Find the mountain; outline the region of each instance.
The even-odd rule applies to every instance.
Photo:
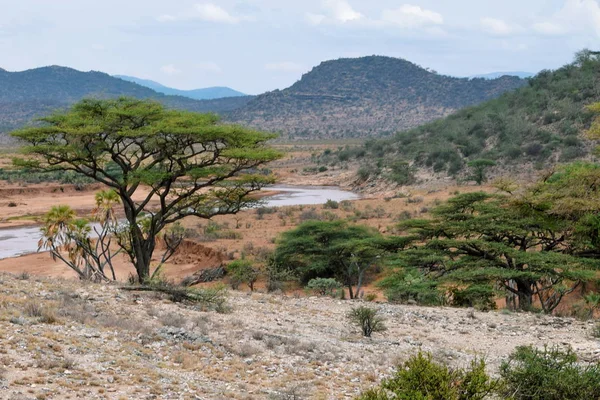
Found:
[[[499,78],[503,76],[515,76],[524,79],[532,77],[536,75],[534,73],[519,71],[511,71],[509,72],[495,72],[470,76],[469,78],[495,79]]]
[[[402,166],[410,165],[426,172],[448,175],[464,176],[468,171],[467,162],[479,159],[488,159],[497,163],[499,169],[519,173],[528,173],[535,168],[546,168],[554,164],[590,157],[594,144],[587,140],[584,133],[593,121],[594,115],[586,106],[600,101],[600,56],[590,52],[582,52],[574,62],[554,71],[543,71],[527,82],[526,86],[479,105],[463,109],[447,117],[395,135],[389,138],[369,141],[364,147],[355,149],[343,157],[359,159],[363,166],[363,177],[377,175],[382,176]]]
[[[206,100],[231,97],[239,97],[246,96],[246,94],[240,92],[227,87],[213,87],[190,90],[181,90],[168,87],[154,81],[123,75],[114,75],[114,77],[127,81],[136,83],[154,90],[154,91],[168,95],[182,96],[198,100]]]
[[[225,113],[242,106],[252,97],[236,97],[201,101],[179,96],[168,96],[143,86],[116,78],[104,73],[95,71],[83,72],[69,68],[57,66],[50,66],[18,72],[9,72],[0,68],[0,132],[7,131],[23,125],[38,117],[48,114],[57,109],[63,109],[85,97],[110,98],[122,96],[128,96],[143,99],[154,99],[164,104],[168,107],[200,112],[210,112]]]
[[[318,138],[370,136],[382,133],[390,133],[414,127],[450,114],[461,108],[497,97],[503,93],[525,85],[526,81],[516,77],[504,76],[494,80],[459,78],[439,75],[405,60],[380,56],[333,60],[324,62],[305,75],[291,87],[266,93],[255,97],[242,108],[234,110],[229,116],[231,120],[267,130],[281,132],[292,137],[313,137]]]

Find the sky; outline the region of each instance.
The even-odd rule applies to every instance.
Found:
[[[463,76],[500,71],[537,71],[557,68],[571,61],[575,52],[584,48],[600,50],[600,0],[253,0],[0,0],[0,67],[10,71],[17,71],[49,65],[62,65],[85,71],[94,70],[155,80],[168,86],[185,89],[213,86],[227,86],[251,94],[288,87],[322,61],[346,57],[381,55],[403,58],[446,75]]]

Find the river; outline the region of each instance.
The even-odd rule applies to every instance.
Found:
[[[336,187],[316,186],[278,186],[267,187],[266,190],[279,192],[278,194],[264,199],[267,206],[315,205],[324,203],[329,199],[338,201],[359,199],[358,195],[352,192],[342,190]],[[38,242],[41,236],[39,227],[34,226],[32,227],[27,227],[0,229],[0,259],[15,257],[36,252],[38,247]]]

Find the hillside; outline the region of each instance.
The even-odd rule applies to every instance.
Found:
[[[230,119],[270,131],[280,131],[291,136],[328,138],[333,137],[353,137],[368,136],[411,128],[447,115],[461,108],[482,102],[524,85],[525,81],[518,78],[505,76],[494,80],[459,78],[439,75],[405,60],[379,56],[350,59],[342,59],[324,62],[302,77],[302,79],[289,88],[266,93],[251,100],[246,106],[232,112]]]
[[[478,78],[491,79],[495,79],[499,78],[503,76],[514,76],[525,79],[526,78],[530,78],[534,76],[535,74],[534,73],[519,71],[507,71],[505,72],[493,72],[485,74],[481,74],[470,76],[470,78]]]
[[[189,90],[182,90],[168,87],[154,81],[123,75],[115,75],[114,77],[127,81],[135,83],[142,86],[147,87],[159,93],[177,96],[182,96],[198,100],[207,100],[231,97],[247,96],[245,94],[228,87],[212,87]]]
[[[503,170],[512,170],[516,173],[526,173],[534,168],[541,169],[556,163],[585,158],[590,154],[593,144],[586,140],[583,133],[589,127],[594,115],[586,109],[586,105],[600,101],[600,57],[591,53],[583,53],[572,63],[554,71],[543,71],[528,81],[527,86],[480,105],[461,110],[447,117],[411,130],[401,132],[390,138],[368,141],[363,148],[354,149],[343,157],[372,161],[368,163],[362,162],[362,177],[387,176],[386,172],[405,161],[424,171],[446,175],[465,175],[467,161],[483,158],[497,162]]]
[[[140,85],[122,80],[101,72],[82,72],[69,68],[57,66],[51,66],[19,72],[9,72],[5,70],[0,70],[0,132],[7,131],[29,122],[33,119],[70,105],[85,97],[93,97],[106,98],[125,96],[156,99],[169,107],[201,112],[226,112],[243,105],[250,97],[242,97],[201,101],[179,96],[167,96]]]

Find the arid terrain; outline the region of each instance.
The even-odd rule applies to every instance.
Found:
[[[365,340],[344,316],[357,303],[329,298],[303,297],[258,293],[230,292],[227,304],[231,309],[221,313],[173,303],[155,295],[121,291],[117,285],[82,284],[76,281],[2,274],[1,279],[0,325],[1,355],[0,385],[4,399],[282,399],[299,398],[322,399],[349,399],[393,372],[395,365],[420,349],[431,352],[437,360],[464,367],[474,356],[485,357],[492,372],[517,345],[570,344],[584,360],[599,360],[600,354],[599,342],[589,337],[593,323],[548,316],[499,312],[480,313],[467,309],[433,308],[384,304],[374,304],[386,319],[387,331]]]

